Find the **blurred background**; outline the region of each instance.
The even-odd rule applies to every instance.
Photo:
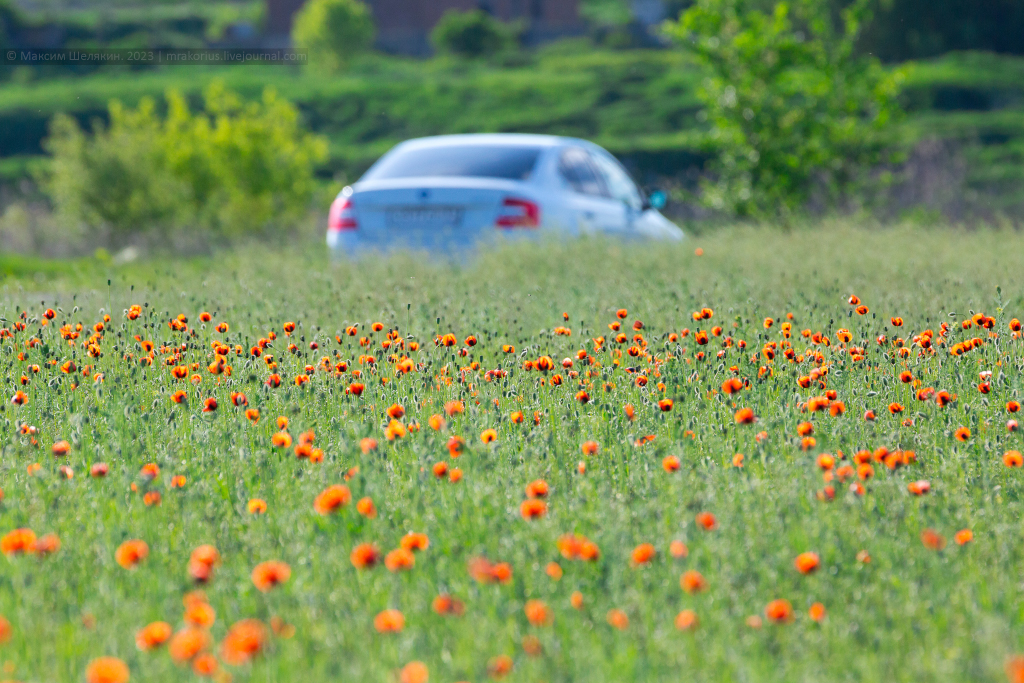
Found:
[[[150,249],[196,254],[244,240],[322,240],[327,208],[333,195],[397,142],[417,136],[469,132],[547,133],[587,138],[615,153],[644,188],[668,193],[667,214],[693,233],[736,221],[784,224],[830,214],[862,221],[1017,225],[1024,216],[1024,1],[1010,0],[461,0],[0,0],[0,49],[55,48],[302,48],[310,51],[307,65],[198,66],[0,65],[0,250],[22,254],[126,259]]]

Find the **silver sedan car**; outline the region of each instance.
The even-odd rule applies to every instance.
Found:
[[[330,207],[326,244],[336,253],[351,255],[366,249],[383,250],[399,247],[418,249],[449,250],[470,247],[487,240],[504,237],[599,234],[627,238],[682,240],[683,231],[659,213],[665,198],[660,192],[647,199],[616,159],[598,145],[579,139],[539,135],[505,134],[480,134],[430,137],[403,142],[381,157],[354,186],[344,188]]]

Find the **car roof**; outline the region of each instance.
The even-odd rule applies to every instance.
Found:
[[[425,137],[408,140],[398,146],[405,148],[414,147],[418,148],[439,147],[471,143],[483,145],[500,145],[504,146],[515,145],[538,147],[556,147],[568,144],[593,144],[579,139],[550,135],[507,133],[486,133],[484,134],[460,134]]]

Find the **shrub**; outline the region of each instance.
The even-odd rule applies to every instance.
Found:
[[[295,18],[292,36],[295,46],[309,49],[309,64],[315,68],[329,72],[337,72],[344,68],[353,57],[367,49],[374,41],[375,29],[370,10],[360,0],[309,0]]]
[[[786,215],[807,204],[816,188],[825,188],[828,201],[835,201],[869,167],[881,161],[898,107],[896,100],[902,71],[885,71],[875,58],[854,56],[854,44],[868,15],[868,0],[857,0],[842,12],[838,26],[828,4],[815,0],[778,1],[771,12],[763,11],[763,0],[698,0],[671,30],[682,38],[708,72],[699,91],[711,127],[707,140],[718,156],[711,164],[715,179],[704,184],[702,197],[713,208],[750,216]]]
[[[304,215],[315,187],[313,173],[315,165],[326,158],[327,142],[302,130],[296,108],[267,88],[261,101],[246,103],[216,82],[205,90],[203,111],[193,113],[184,99],[174,91],[166,92],[167,114],[161,118],[152,99],[143,99],[134,111],[113,100],[109,106],[110,126],[95,124],[92,136],[85,134],[73,119],[60,114],[53,119],[46,147],[54,158],[44,184],[61,217],[74,223],[83,223],[108,236],[113,245],[123,244],[136,234],[164,228],[209,239],[229,238],[284,226]]]
[[[481,10],[462,12],[455,10],[448,10],[443,16],[432,32],[431,39],[438,52],[452,54],[467,58],[477,58],[495,54],[506,48],[512,41],[511,30]]]

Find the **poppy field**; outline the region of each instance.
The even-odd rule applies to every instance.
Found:
[[[1024,681],[1024,470],[1022,464],[1024,237],[1012,232],[856,228],[830,224],[821,230],[730,229],[672,246],[583,243],[508,245],[472,259],[436,265],[406,254],[331,265],[318,245],[276,251],[256,246],[204,260],[156,261],[112,267],[79,264],[47,277],[8,278],[0,288],[0,363],[5,391],[0,489],[0,679],[22,681],[373,681],[407,683],[474,681]]]

